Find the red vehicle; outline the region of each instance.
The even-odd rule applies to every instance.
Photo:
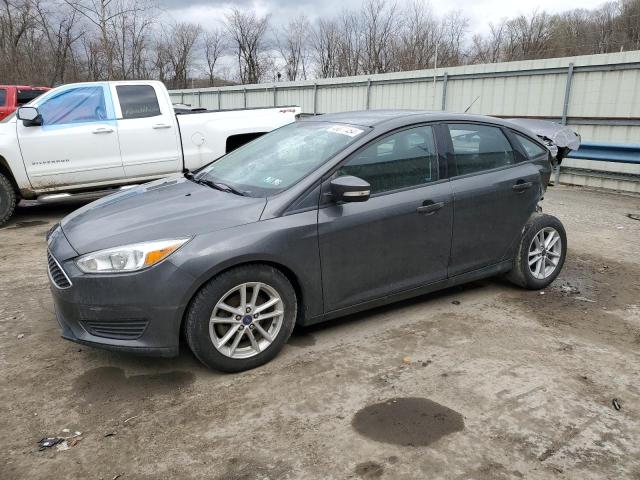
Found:
[[[27,103],[50,89],[51,88],[45,87],[19,86],[10,86],[0,85],[0,121],[12,113],[19,107]]]

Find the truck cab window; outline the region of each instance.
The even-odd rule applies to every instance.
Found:
[[[116,87],[117,92],[122,113],[122,119],[130,119],[152,117],[161,115],[159,104],[154,88],[150,85],[121,85]]]
[[[20,106],[24,105],[34,99],[38,97],[44,93],[44,90],[37,90],[30,89],[26,90],[17,90],[17,105]]]
[[[91,122],[98,122],[107,120],[107,111],[105,103],[104,92],[102,86],[88,86],[64,90],[53,96],[46,99],[42,104],[38,105],[38,109],[42,117],[43,125],[56,125]]]
[[[5,105],[6,99],[6,90],[4,89],[0,89],[0,107]]]

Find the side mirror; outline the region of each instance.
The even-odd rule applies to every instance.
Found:
[[[25,126],[38,126],[42,125],[42,118],[39,112],[36,107],[25,106],[17,108],[16,117],[20,120],[22,120]]]
[[[330,184],[332,197],[334,201],[351,202],[363,202],[368,200],[370,196],[370,192],[371,188],[369,183],[362,179],[354,176],[343,176],[333,179]]]

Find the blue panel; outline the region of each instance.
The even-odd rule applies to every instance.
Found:
[[[619,144],[590,142],[582,142],[580,148],[576,151],[571,152],[567,157],[571,158],[604,161],[620,163],[640,164],[640,145],[630,144]]]

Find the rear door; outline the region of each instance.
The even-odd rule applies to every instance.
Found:
[[[447,127],[449,147],[449,169],[453,194],[453,232],[449,276],[454,276],[495,264],[512,256],[524,224],[535,209],[542,192],[539,169],[534,163],[526,160],[517,148],[513,146],[504,130],[498,126],[474,123],[448,123]]]
[[[9,99],[9,93],[6,88],[0,87],[0,120],[1,120],[10,114],[14,110],[9,107],[8,103]]]
[[[371,184],[371,197],[367,202],[338,204],[327,202],[319,208],[318,226],[325,310],[329,312],[394,293],[445,279],[450,249],[452,218],[452,205],[450,188],[447,179],[441,179],[432,126],[419,126],[394,133],[371,143],[348,158],[338,170],[324,185],[324,192],[328,190],[329,181],[336,176],[351,175],[364,179]]]
[[[131,178],[138,177],[160,176],[181,170],[182,166],[179,141],[174,112],[170,103],[158,101],[163,93],[158,85],[132,84],[116,84],[113,88],[115,97],[117,98],[116,107],[118,129],[123,163],[126,176]]]
[[[51,95],[35,102],[44,123],[40,126],[25,126],[22,121],[17,121],[17,129],[18,139],[24,162],[31,184],[36,188],[71,186],[84,184],[109,183],[124,176],[122,165],[113,105],[108,84],[71,85],[60,89]]]

